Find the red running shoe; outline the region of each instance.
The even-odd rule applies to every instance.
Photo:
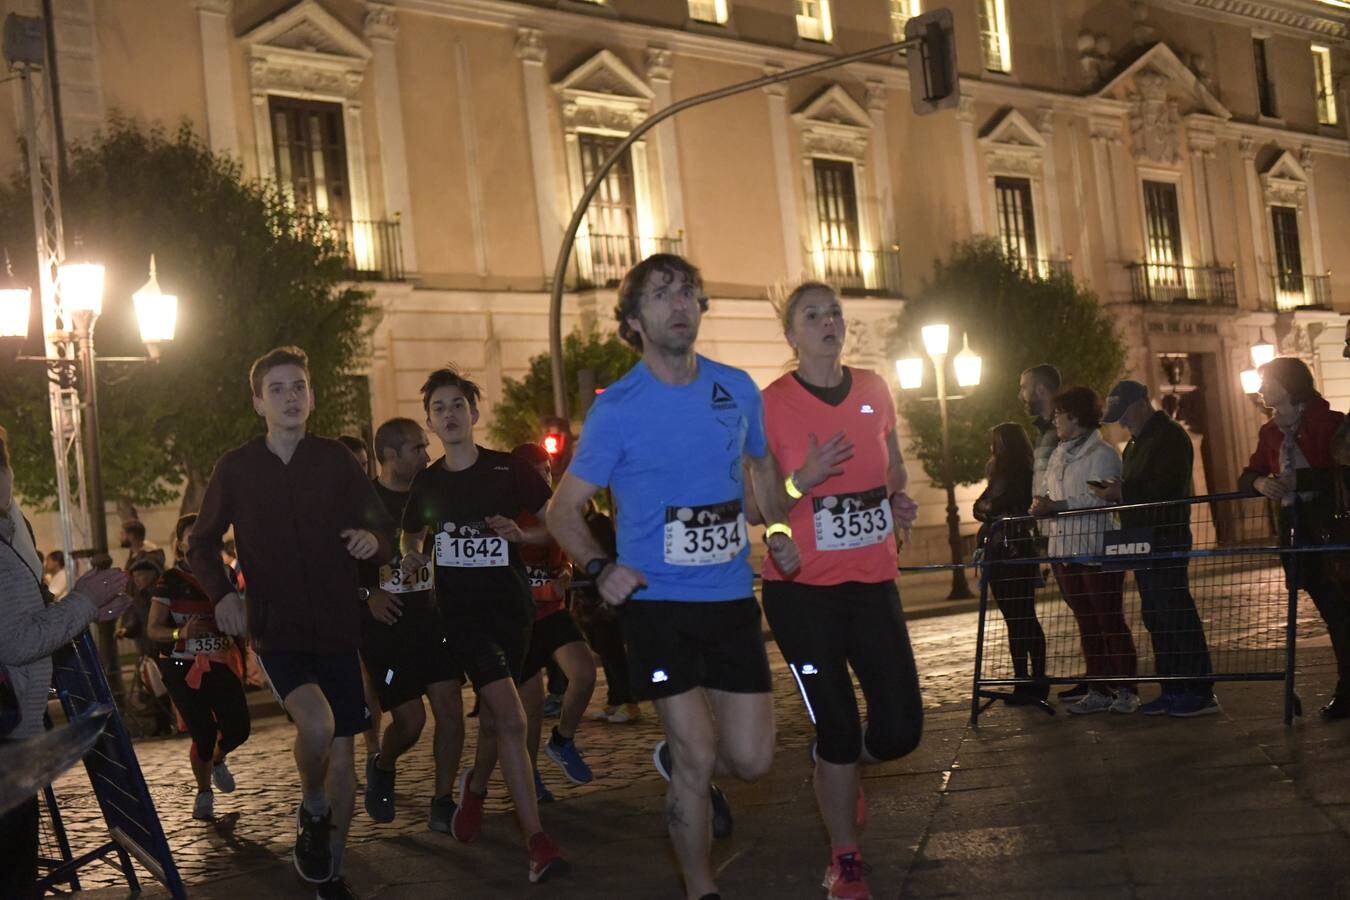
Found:
[[[484,800],[487,794],[475,794],[470,787],[472,770],[462,772],[459,779],[459,795],[458,804],[452,816],[450,826],[452,835],[461,842],[472,842],[479,834],[481,830]]]
[[[825,874],[822,885],[828,889],[827,900],[870,900],[872,895],[864,877],[870,872],[870,866],[866,865],[858,853],[844,853],[834,859]]]
[[[529,879],[531,883],[540,883],[552,877],[566,874],[569,865],[562,856],[560,848],[542,831],[530,836],[528,843],[529,867]]]

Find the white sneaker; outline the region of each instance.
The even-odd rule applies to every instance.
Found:
[[[230,793],[234,791],[236,787],[236,783],[234,777],[228,767],[225,760],[214,765],[212,775],[212,780],[216,789],[223,793]]]
[[[1114,713],[1127,714],[1131,714],[1135,712],[1139,709],[1141,702],[1137,693],[1131,690],[1126,689],[1122,689],[1117,692],[1115,700],[1110,707],[1110,711]]]
[[[214,821],[213,804],[213,793],[209,790],[197,793],[194,803],[192,817],[194,819],[204,821]]]
[[[1076,715],[1083,715],[1104,712],[1112,708],[1114,701],[1110,695],[1101,692],[1092,687],[1082,699],[1066,708],[1068,713]]]

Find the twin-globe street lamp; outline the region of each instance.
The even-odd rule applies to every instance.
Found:
[[[962,397],[948,394],[946,365],[950,340],[950,330],[947,324],[931,324],[920,328],[925,351],[932,363],[935,375],[936,399],[939,405],[941,441],[941,474],[947,496],[947,524],[952,563],[952,586],[948,600],[967,599],[974,596],[966,581],[961,548],[960,523],[953,480],[950,445],[950,423],[948,401]],[[968,335],[963,335],[963,349],[953,357],[952,363],[958,387],[971,388],[979,385],[983,360],[969,348]],[[902,390],[917,390],[923,386],[924,360],[915,355],[895,360],[896,370]]]
[[[126,362],[145,361],[140,357],[97,357],[94,346],[94,328],[103,308],[105,269],[101,264],[76,262],[60,264],[57,275],[60,303],[55,319],[62,327],[47,337],[57,350],[56,357],[19,357],[45,363],[52,379],[64,389],[74,388],[82,403],[84,452],[87,463],[84,488],[88,503],[90,555],[106,554],[108,549],[99,439],[96,362]],[[174,338],[177,320],[177,296],[164,294],[159,287],[152,255],[149,280],[132,295],[141,337],[151,360],[158,359],[160,345]],[[6,284],[0,285],[0,341],[12,345],[16,354],[28,335],[31,312],[32,289],[16,284],[6,264]],[[104,623],[99,632],[104,659],[114,691],[120,687],[120,670],[116,663],[113,623]]]

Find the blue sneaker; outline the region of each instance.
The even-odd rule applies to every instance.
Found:
[[[593,773],[576,747],[574,739],[559,743],[551,738],[546,743],[544,749],[546,754],[562,771],[565,776],[574,784],[580,785],[590,783],[593,779]]]
[[[537,803],[542,804],[555,802],[555,797],[544,783],[538,770],[535,768],[534,777]]]
[[[1155,699],[1140,706],[1138,710],[1143,716],[1159,716],[1169,714],[1180,695],[1172,692],[1164,691]]]
[[[1179,696],[1168,714],[1173,717],[1187,718],[1218,714],[1222,710],[1216,699],[1212,694],[1188,694]]]

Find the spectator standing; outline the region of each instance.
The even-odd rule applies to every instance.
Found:
[[[1048,364],[1039,364],[1024,370],[1019,379],[1019,396],[1039,435],[1034,447],[1033,496],[1042,496],[1045,492],[1045,473],[1051,456],[1059,441],[1054,421],[1055,399],[1061,384],[1061,377],[1057,368]]]
[[[43,570],[47,586],[53,598],[59,600],[65,595],[68,589],[68,576],[64,551],[54,550],[47,554],[44,563]]]
[[[1148,528],[1153,553],[1183,553],[1192,550],[1191,506],[1184,502],[1193,496],[1192,477],[1195,450],[1184,428],[1165,412],[1152,408],[1147,387],[1138,381],[1124,380],[1111,389],[1102,422],[1122,424],[1132,435],[1124,450],[1122,478],[1091,489],[1099,497],[1113,503],[1135,504],[1174,501],[1171,506],[1140,510],[1121,510],[1120,521],[1123,529]],[[1186,718],[1218,713],[1220,708],[1213,694],[1213,680],[1204,679],[1212,670],[1205,634],[1189,585],[1188,558],[1153,559],[1134,569],[1144,622],[1150,633],[1159,676],[1193,676],[1190,680],[1162,680],[1160,696],[1140,707],[1144,715],[1169,715]]]
[[[1256,447],[1239,481],[1239,489],[1259,493],[1278,503],[1281,546],[1308,542],[1324,532],[1334,512],[1332,477],[1337,474],[1331,445],[1346,416],[1332,409],[1316,389],[1310,369],[1298,358],[1279,357],[1261,367],[1261,400],[1274,416],[1260,428]],[[1323,720],[1350,718],[1350,606],[1343,586],[1335,582],[1319,554],[1287,554],[1282,557],[1288,584],[1308,592],[1326,623],[1337,662],[1338,678],[1334,696],[1319,712]]]
[[[1130,629],[1123,613],[1123,571],[1103,571],[1101,564],[1074,562],[1073,557],[1096,556],[1102,553],[1105,532],[1115,527],[1114,516],[1106,512],[1066,516],[1056,515],[1072,510],[1107,506],[1107,502],[1092,492],[1089,481],[1109,482],[1121,476],[1121,455],[1099,435],[1102,408],[1096,393],[1087,387],[1073,387],[1056,396],[1054,416],[1059,441],[1046,470],[1046,494],[1035,498],[1030,512],[1037,516],[1054,516],[1044,524],[1049,536],[1049,556],[1061,560],[1053,565],[1063,595],[1078,624],[1088,677],[1133,677],[1137,670],[1137,656]],[[1098,681],[1066,709],[1077,715],[1108,711],[1130,714],[1139,708],[1139,698],[1133,686],[1123,682],[1111,684]]]
[[[1015,678],[1045,679],[1046,673],[1046,640],[1036,613],[1034,601],[1040,565],[1010,564],[1006,560],[1036,557],[1032,530],[1027,522],[1007,523],[996,531],[990,527],[1001,518],[1026,516],[1031,505],[1034,464],[1034,449],[1023,428],[1015,422],[1005,422],[991,430],[991,457],[986,471],[987,487],[974,504],[974,515],[982,524],[977,544],[985,549],[984,560],[990,566],[989,585],[999,609],[1005,619]],[[1048,683],[1016,685],[1007,703],[1021,705],[1043,701],[1048,697]]]

